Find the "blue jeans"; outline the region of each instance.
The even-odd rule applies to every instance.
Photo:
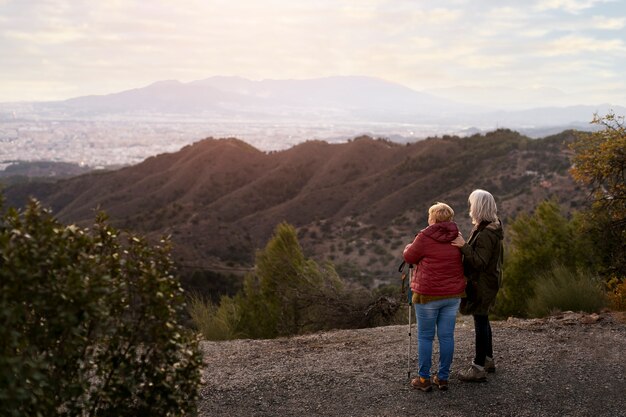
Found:
[[[454,352],[454,332],[456,320],[456,316],[460,303],[460,298],[451,298],[429,302],[425,304],[415,304],[418,330],[418,354],[419,376],[425,378],[430,378],[430,371],[432,363],[432,348],[434,337],[436,331],[440,350],[438,376],[439,380],[448,380]]]

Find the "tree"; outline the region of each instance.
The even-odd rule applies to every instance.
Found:
[[[589,231],[597,236],[596,240],[602,247],[607,275],[617,275],[621,277],[626,277],[626,128],[624,124],[624,116],[620,117],[611,112],[605,116],[601,117],[595,114],[592,123],[602,126],[602,130],[588,134],[581,134],[576,142],[571,145],[576,154],[573,159],[574,165],[571,171],[573,178],[583,184],[591,187],[593,201],[591,210],[586,213],[588,227]]]
[[[365,325],[362,318],[369,298],[364,289],[350,288],[339,278],[333,266],[329,264],[319,265],[313,260],[306,258],[297,239],[297,234],[294,227],[286,223],[281,223],[276,228],[275,233],[264,249],[257,254],[255,273],[246,278],[243,294],[237,299],[242,311],[241,325],[247,327],[243,332],[253,337],[272,337],[297,334],[305,332],[338,327],[357,327]]]
[[[362,287],[346,284],[338,275],[330,263],[319,264],[304,256],[294,227],[286,223],[282,223],[277,226],[273,236],[264,248],[257,253],[255,272],[245,277],[243,290],[233,297],[223,296],[218,307],[197,298],[192,299],[190,313],[197,327],[207,339],[220,340],[244,337],[255,338],[270,338],[304,333],[335,328],[355,328],[387,323],[395,320],[400,303],[390,297],[382,296],[373,301],[371,292]]]
[[[182,416],[194,413],[201,361],[195,337],[183,328],[180,318],[185,308],[183,291],[172,273],[169,243],[165,240],[154,246],[141,237],[122,233],[106,224],[106,217],[99,215],[92,230],[63,225],[33,200],[22,213],[10,208],[0,218],[0,367],[0,410],[7,416],[59,415],[64,416]]]
[[[535,283],[557,264],[567,265],[574,271],[581,268],[591,268],[596,261],[595,252],[588,236],[580,232],[580,220],[578,216],[569,220],[561,214],[559,205],[554,201],[544,201],[537,206],[532,214],[521,214],[507,227],[508,249],[504,256],[503,287],[499,293],[495,313],[502,316],[526,316],[529,299],[533,299]]]

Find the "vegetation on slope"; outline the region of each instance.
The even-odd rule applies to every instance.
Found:
[[[592,198],[591,205],[567,217],[562,214],[564,210],[555,201],[539,203],[532,215],[523,214],[516,217],[507,230],[508,244],[504,270],[503,289],[499,294],[497,314],[505,317],[511,315],[521,316],[546,314],[552,310],[574,309],[586,311],[596,310],[608,301],[613,309],[626,309],[626,186],[626,132],[622,118],[609,114],[603,117],[595,115],[594,122],[603,125],[605,129],[589,134],[580,134],[571,146],[574,151],[572,174],[577,181],[592,188]]]
[[[362,287],[347,283],[339,277],[330,263],[320,265],[304,256],[296,235],[295,229],[290,225],[283,223],[278,225],[273,236],[264,249],[257,253],[255,270],[246,277],[243,289],[233,297],[223,296],[218,305],[193,296],[190,311],[193,321],[206,339],[217,340],[240,338],[270,338],[336,328],[357,328],[398,322],[398,310],[401,304],[397,298],[381,297],[376,299],[371,292]]]
[[[27,185],[9,188],[6,194],[12,205],[19,206],[31,194],[53,209],[63,221],[88,225],[94,208],[98,207],[110,214],[113,224],[154,237],[171,234],[176,263],[190,276],[203,270],[223,271],[251,268],[257,251],[269,240],[277,223],[285,221],[295,227],[304,251],[319,262],[332,261],[346,278],[372,286],[395,281],[394,271],[400,257],[400,250],[426,223],[426,210],[433,201],[445,201],[455,207],[460,228],[467,234],[471,226],[463,210],[468,194],[476,187],[486,188],[496,194],[505,223],[519,213],[528,212],[542,200],[553,197],[568,210],[583,204],[585,191],[577,187],[567,172],[572,154],[567,145],[575,139],[574,131],[535,141],[510,130],[501,129],[491,133],[464,138],[445,136],[403,145],[384,140],[361,137],[344,144],[330,144],[319,141],[306,142],[285,151],[264,153],[236,139],[204,140],[174,153],[151,158],[138,165],[108,173],[90,174],[45,186]]]

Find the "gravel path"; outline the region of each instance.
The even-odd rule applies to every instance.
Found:
[[[488,383],[461,383],[456,378],[457,372],[469,364],[473,356],[473,323],[471,318],[459,317],[456,330],[456,348],[449,390],[424,393],[410,388],[407,379],[408,326],[404,325],[355,330],[346,330],[271,340],[243,340],[224,342],[202,342],[206,365],[199,409],[201,417],[234,416],[489,416],[626,416],[626,322],[623,314],[611,313],[596,315],[566,313],[543,320],[513,320],[492,322],[497,373],[489,374]],[[416,360],[412,357],[412,376],[416,375]],[[416,357],[416,345],[413,339],[411,356]],[[438,352],[435,342],[435,370]]]

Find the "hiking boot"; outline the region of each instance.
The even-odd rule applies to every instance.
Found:
[[[439,390],[444,391],[446,391],[448,388],[448,381],[446,380],[440,380],[436,374],[433,378],[433,379],[432,383],[437,386]]]
[[[484,368],[487,373],[495,373],[496,369],[495,364],[495,362],[493,358],[487,356],[485,360],[485,363]]]
[[[423,378],[421,377],[416,377],[418,378],[414,378],[411,382],[411,386],[416,389],[426,392],[432,391],[432,387],[430,379]]]
[[[482,382],[486,381],[486,373],[484,367],[481,367],[473,363],[466,371],[460,373],[458,377],[460,381],[469,382]]]

